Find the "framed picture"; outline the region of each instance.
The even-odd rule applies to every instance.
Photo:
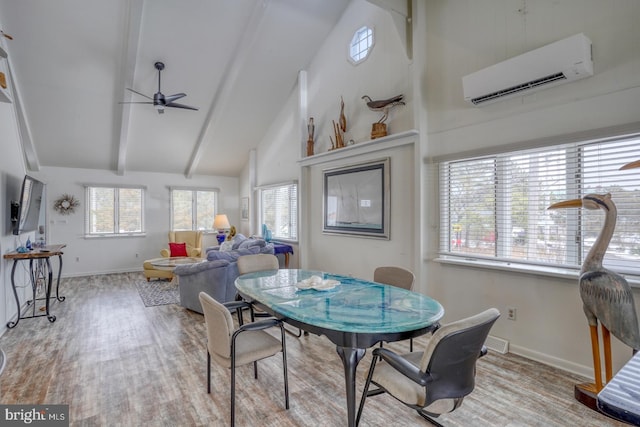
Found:
[[[343,167],[324,170],[323,175],[324,198],[323,203],[323,232],[333,234],[344,234],[389,239],[390,223],[390,182],[389,157],[384,159]]]
[[[246,221],[250,220],[249,219],[249,197],[242,197],[241,200],[240,212],[241,220]]]

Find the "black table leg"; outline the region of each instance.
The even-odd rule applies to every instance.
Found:
[[[62,255],[58,255],[59,261],[59,266],[57,278],[56,293],[56,299],[61,302],[65,300],[65,296],[59,296],[59,289],[61,274],[63,264]]]
[[[49,257],[47,257],[46,262],[48,273],[47,281],[46,286],[46,313],[47,317],[50,322],[54,322],[56,320],[56,316],[50,314],[49,309],[51,290],[53,283],[53,274]]]
[[[15,259],[14,260],[11,273],[11,279],[12,287],[17,307],[17,317],[15,321],[9,321],[7,324],[7,328],[14,328],[18,323],[20,319],[21,314],[21,310],[20,303],[16,288],[15,281],[15,272],[18,261],[19,260]]]
[[[348,427],[355,427],[356,415],[356,410],[355,406],[356,402],[356,369],[359,362],[364,356],[366,350],[361,348],[354,348],[337,346],[336,350],[343,362],[345,377],[347,402],[348,418]]]

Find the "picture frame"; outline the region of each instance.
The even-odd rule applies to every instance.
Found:
[[[241,198],[240,211],[240,216],[242,221],[249,221],[249,201],[250,201],[249,197],[243,197]]]
[[[373,161],[323,170],[323,233],[330,234],[337,234],[386,239],[390,239],[390,160],[389,157]]]

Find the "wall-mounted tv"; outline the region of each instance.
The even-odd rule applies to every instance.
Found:
[[[13,234],[16,235],[37,230],[39,223],[41,206],[45,195],[45,183],[27,175],[24,178],[22,185],[19,202],[16,204],[12,203],[12,212]]]

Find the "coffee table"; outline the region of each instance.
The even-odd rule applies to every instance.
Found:
[[[171,257],[169,258],[158,258],[147,261],[155,268],[159,270],[172,271],[179,265],[192,264],[201,263],[207,260],[203,258],[191,257]]]

